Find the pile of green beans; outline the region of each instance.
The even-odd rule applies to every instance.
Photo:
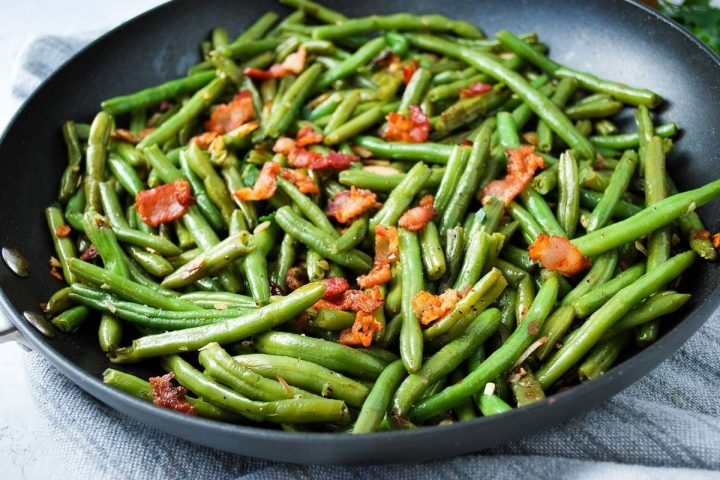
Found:
[[[53,245],[52,273],[67,283],[48,300],[45,309],[55,327],[65,333],[96,327],[101,350],[117,365],[156,359],[158,377],[167,372],[189,392],[185,399],[197,415],[225,422],[258,422],[291,431],[363,433],[466,420],[501,413],[546,399],[560,389],[599,377],[628,350],[653,343],[663,329],[661,320],[693,301],[680,290],[678,279],[697,259],[717,260],[711,236],[695,209],[720,196],[720,179],[691,191],[679,192],[669,175],[676,124],[654,125],[652,110],[663,102],[659,95],[555,63],[533,33],[517,36],[503,29],[491,40],[476,25],[438,15],[392,14],[352,19],[310,0],[279,0],[296,11],[283,19],[269,12],[236,37],[217,27],[203,44],[203,59],[184,77],[103,101],[90,123],[68,121],[62,128],[68,162],[59,183],[58,201],[44,210]],[[542,234],[567,238],[593,265],[587,271],[566,279],[532,260],[526,249]],[[185,180],[195,201],[172,220],[152,226],[145,223],[135,205],[139,192]],[[487,184],[505,177],[509,151],[530,144],[546,165],[507,203],[482,193]],[[326,159],[334,152],[352,156],[348,168],[307,168],[275,144],[280,137],[294,138],[308,127],[321,138],[305,150]],[[357,277],[383,265],[375,250],[380,235],[390,235],[396,226],[398,252],[390,255],[389,278],[375,291],[359,289]],[[236,191],[256,187],[268,161],[307,177],[318,188],[307,190],[283,169],[264,200],[239,200]],[[232,107],[239,92],[251,100],[253,115],[244,124],[212,136],[207,119]],[[408,143],[385,138],[395,115],[410,119],[419,109],[427,118],[428,140]],[[341,224],[328,208],[333,199],[369,190],[378,202]],[[148,380],[108,368],[103,381],[145,401],[158,401]],[[363,315],[328,292],[340,279],[346,279],[355,295],[372,295],[377,305]],[[418,295],[448,294],[457,298],[429,323],[418,311]],[[415,229],[400,220],[428,194],[435,216]],[[256,73],[293,56],[305,59],[302,70],[273,76]],[[346,341],[368,314],[377,325],[368,346]],[[613,118],[621,109],[634,109],[637,131],[620,132]]]

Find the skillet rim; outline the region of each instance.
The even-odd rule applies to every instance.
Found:
[[[469,442],[451,447],[455,455],[477,451],[557,425],[579,414],[578,406],[593,407],[635,382],[673,354],[711,318],[720,316],[720,284],[690,313],[655,342],[611,369],[598,379],[578,385],[521,409],[514,409],[502,416],[483,417],[446,426],[423,427],[410,430],[400,430],[361,435],[332,433],[288,432],[260,427],[239,425],[184,415],[148,403],[107,385],[66,358],[47,343],[44,336],[26,322],[0,286],[0,307],[29,343],[75,384],[97,399],[139,421],[192,442],[235,453],[241,451],[221,442],[211,443],[193,438],[194,433],[201,431],[205,434],[218,434],[223,438],[230,438],[271,442],[277,446],[311,442],[315,458],[322,458],[322,449],[332,443],[347,447],[373,443],[376,449],[385,449],[394,443],[403,444],[409,439],[419,443],[435,440],[467,439],[474,429],[486,424],[485,432],[497,426],[509,431],[500,433],[500,441],[481,441],[482,446],[476,448],[477,443]],[[81,57],[92,47],[117,31],[160,10],[174,8],[172,1],[168,1],[127,20],[94,40],[70,57],[38,86],[13,114],[0,139],[1,146],[17,120],[24,112],[29,102],[70,63]],[[620,0],[634,8],[638,8],[651,16],[653,21],[664,24],[689,40],[720,67],[720,57],[678,23],[636,0]],[[278,455],[268,452],[257,456],[277,461],[308,462],[289,457],[287,451]],[[311,463],[362,463],[355,460],[324,458],[319,461],[310,459]],[[442,453],[424,456],[421,460],[449,457]],[[547,413],[538,421],[538,414]],[[383,464],[394,460],[386,458]],[[386,449],[387,457],[393,452]]]

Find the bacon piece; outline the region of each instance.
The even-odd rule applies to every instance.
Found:
[[[251,67],[247,67],[243,69],[243,73],[251,78],[260,79],[280,78],[290,73],[299,74],[304,70],[307,54],[306,47],[302,44],[297,51],[287,56],[282,63],[272,65],[268,70],[263,70]]]
[[[152,388],[153,403],[156,405],[190,415],[196,415],[195,407],[189,404],[185,396],[187,393],[187,388],[180,386],[175,386],[172,381],[175,376],[174,372],[170,372],[160,377],[154,377],[148,378]]]
[[[404,65],[401,66],[401,69],[403,77],[403,84],[407,85],[417,69],[418,69],[419,65],[418,61],[413,59],[408,62]]]
[[[579,249],[566,238],[561,236],[553,235],[540,234],[529,248],[529,255],[530,259],[540,262],[544,268],[557,272],[565,276],[572,276],[590,267],[591,263],[587,257],[583,256]]]
[[[71,232],[71,227],[68,225],[60,225],[55,229],[55,233],[58,238],[63,238],[68,236]]]
[[[137,193],[134,205],[144,223],[153,227],[173,221],[179,218],[195,203],[195,199],[191,195],[191,188],[189,183],[185,180],[180,179],[171,184],[166,184],[147,190],[143,190]]]
[[[388,67],[394,64],[400,64],[400,59],[396,53],[389,49],[387,49],[379,55],[374,58],[372,62],[374,64],[380,66]]]
[[[98,257],[98,253],[94,245],[90,245],[80,256],[80,260],[87,261],[85,262],[91,261]]]
[[[375,193],[369,190],[356,188],[353,186],[349,191],[345,190],[336,193],[334,197],[328,201],[326,209],[327,216],[334,216],[339,223],[348,223],[353,219],[361,215],[371,208],[378,208],[382,205],[377,202]]]
[[[356,317],[353,326],[340,332],[339,343],[349,346],[358,346],[369,347],[372,343],[375,332],[379,332],[383,330],[382,326],[371,314],[361,311],[356,313]]]
[[[124,129],[117,129],[111,132],[110,138],[117,141],[121,141],[128,142],[134,144],[138,143],[147,136],[155,130],[155,128],[143,128],[140,132],[136,134],[128,130]]]
[[[412,302],[414,313],[423,325],[427,325],[441,318],[451,311],[461,297],[458,291],[452,289],[448,289],[440,295],[434,295],[426,291],[421,291],[414,297]]]
[[[322,280],[326,287],[326,289],[323,299],[330,299],[344,293],[345,291],[349,290],[350,286],[348,281],[344,278],[340,277],[330,277]]]
[[[324,137],[321,133],[315,132],[311,125],[306,125],[299,130],[296,137],[296,146],[301,148],[310,145],[320,143],[323,141]]]
[[[62,281],[64,281],[64,277],[62,272],[60,268],[55,266],[52,266],[49,271],[49,274],[56,279]]]
[[[421,229],[434,218],[437,212],[433,205],[434,201],[434,197],[431,195],[425,195],[420,201],[418,206],[410,209],[405,212],[398,221],[398,225],[406,230],[417,231]]]
[[[193,137],[189,140],[193,143],[197,145],[201,148],[205,150],[209,149],[209,148],[212,143],[219,135],[219,133],[215,131],[209,131]]]
[[[720,249],[720,233],[717,233],[712,236],[712,244],[714,248],[719,249]]]
[[[273,152],[277,153],[281,153],[285,155],[289,155],[294,150],[296,146],[296,142],[292,138],[286,137],[279,137],[276,141],[273,147]]]
[[[377,226],[375,229],[375,255],[373,268],[367,274],[357,277],[357,283],[362,288],[368,288],[384,284],[391,280],[392,276],[390,267],[391,263],[397,259],[399,254],[397,231],[395,227],[389,227]]]
[[[310,166],[315,164],[323,157],[320,153],[298,148],[293,148],[287,155],[288,162],[293,166],[297,168],[310,168]]]
[[[383,140],[394,141],[418,143],[426,142],[430,132],[430,124],[428,118],[417,105],[411,105],[408,110],[408,115],[406,116],[396,112],[389,113],[386,118],[388,125],[382,133]]]
[[[319,194],[319,187],[311,177],[299,170],[283,168],[280,171],[280,176],[291,182],[304,194]]]
[[[372,313],[383,305],[384,301],[379,288],[375,287],[371,290],[346,290],[342,293],[342,297],[334,301],[323,299],[317,301],[311,308],[315,309],[326,308],[340,310],[348,310],[358,312]]]
[[[710,232],[706,229],[703,229],[699,230],[695,230],[691,232],[691,235],[693,239],[703,240],[707,240],[711,238]]]
[[[266,162],[263,166],[253,188],[244,187],[235,192],[235,197],[243,201],[254,201],[265,200],[273,196],[277,189],[276,180],[276,176],[280,169],[280,165],[275,162]]]
[[[204,125],[206,130],[220,134],[226,133],[236,129],[254,117],[254,111],[251,94],[248,90],[241,90],[228,104],[221,104],[215,108],[211,115],[210,119]]]
[[[293,291],[301,287],[307,283],[307,273],[304,267],[296,266],[289,269],[286,275],[286,283],[289,291]]]
[[[483,205],[487,202],[490,197],[495,197],[502,201],[507,205],[519,194],[523,191],[525,187],[533,177],[537,169],[545,167],[544,159],[535,153],[535,147],[525,145],[515,149],[507,149],[508,156],[507,173],[504,179],[491,181],[483,190]]]
[[[467,98],[479,96],[484,94],[492,90],[492,85],[479,82],[472,82],[468,87],[460,90],[459,94],[460,98]]]

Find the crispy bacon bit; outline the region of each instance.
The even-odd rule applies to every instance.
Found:
[[[306,125],[298,131],[295,142],[296,146],[301,148],[310,145],[320,143],[323,141],[324,137],[322,134],[315,132],[311,125]]]
[[[561,236],[553,235],[540,234],[529,248],[529,255],[530,259],[540,262],[544,268],[557,272],[565,276],[572,276],[590,267],[591,264],[588,258],[582,255],[579,249],[566,238]]]
[[[291,182],[304,194],[319,194],[319,187],[311,177],[299,170],[283,168],[280,171],[280,176]]]
[[[392,279],[390,264],[398,258],[399,250],[397,232],[396,227],[389,227],[377,226],[375,229],[375,255],[373,268],[366,275],[362,275],[357,278],[358,285],[362,288],[368,288],[381,285],[386,283]]]
[[[191,415],[196,415],[195,408],[189,404],[185,396],[187,393],[187,389],[181,386],[175,386],[172,381],[176,375],[172,372],[160,377],[154,377],[148,378],[152,388],[153,404]]]
[[[428,325],[446,315],[449,311],[453,309],[456,304],[461,297],[458,291],[452,289],[448,289],[440,295],[434,295],[426,291],[422,291],[415,295],[412,302],[415,315],[423,325]]]
[[[98,257],[98,253],[94,245],[90,245],[80,256],[80,260],[86,261],[91,261]]]
[[[193,137],[189,140],[193,143],[197,145],[201,148],[205,150],[209,149],[209,148],[212,143],[219,135],[219,133],[214,131],[209,131]]]
[[[720,233],[717,233],[712,236],[712,243],[714,248],[719,249],[720,249]]]
[[[460,90],[459,94],[460,98],[468,98],[483,95],[488,92],[492,90],[492,85],[479,82],[472,82],[468,87]]]
[[[61,281],[64,281],[64,277],[60,268],[55,266],[52,266],[49,271],[50,275],[55,278]]]
[[[185,180],[180,179],[171,184],[166,184],[147,190],[143,190],[137,193],[134,205],[138,212],[143,222],[153,227],[179,219],[195,202],[195,198],[191,196],[191,188],[189,183]]]
[[[68,236],[71,232],[71,227],[68,225],[61,225],[57,227],[56,226],[55,233],[58,238],[63,238]]]
[[[703,240],[707,240],[711,238],[710,232],[706,229],[702,229],[700,230],[696,230],[692,231],[691,235],[693,239]]]
[[[543,158],[536,154],[534,146],[521,146],[516,149],[507,149],[508,156],[507,173],[504,179],[491,181],[483,190],[483,204],[491,197],[495,197],[502,201],[507,205],[519,194],[523,191],[525,187],[535,175],[536,170],[545,166]]]
[[[376,65],[381,66],[387,67],[393,64],[396,64],[400,62],[400,58],[398,56],[392,49],[387,49],[373,59],[372,63]]]
[[[349,168],[352,162],[357,160],[356,156],[331,151],[325,156],[317,152],[310,151],[303,148],[294,148],[288,155],[288,162],[292,165],[298,168],[308,168],[311,170],[326,170],[330,169],[343,170]]]
[[[379,288],[375,287],[371,290],[346,290],[342,293],[342,297],[334,301],[323,299],[316,302],[311,308],[316,309],[324,308],[329,309],[344,310],[348,310],[356,312],[360,312],[371,313],[382,306],[384,302]]]
[[[253,188],[242,188],[235,192],[235,197],[243,201],[254,201],[265,200],[271,197],[275,194],[277,188],[276,181],[276,176],[280,169],[280,165],[275,162],[266,162],[263,166]]]
[[[122,141],[134,144],[140,143],[139,142],[155,130],[154,128],[143,128],[140,132],[136,134],[128,130],[124,129],[117,129],[113,131],[110,135],[111,139],[118,141]]]
[[[353,219],[361,215],[371,208],[378,208],[382,205],[377,202],[375,193],[369,190],[355,188],[354,186],[349,190],[337,192],[333,198],[328,201],[326,209],[327,216],[334,216],[339,223],[348,223]]]
[[[307,273],[304,267],[296,266],[289,269],[286,275],[286,283],[289,291],[293,291],[301,287],[307,283]]]
[[[282,63],[273,65],[267,70],[262,70],[251,67],[244,68],[243,72],[251,78],[260,79],[280,78],[290,73],[298,74],[302,72],[305,66],[307,56],[307,52],[305,46],[300,46],[300,48],[295,52],[287,56]]]
[[[339,343],[349,346],[358,346],[369,347],[372,343],[375,332],[379,332],[383,330],[382,326],[371,314],[361,311],[356,313],[355,321],[351,327],[342,331],[339,338]]]
[[[340,277],[330,277],[322,280],[325,285],[326,289],[323,299],[330,299],[344,293],[345,291],[349,290],[350,286],[348,281],[344,278]]]
[[[425,195],[420,201],[418,206],[410,209],[405,212],[398,221],[398,225],[402,228],[412,231],[417,231],[423,228],[436,214],[436,210],[433,205],[434,201],[434,197],[431,195]]]
[[[418,143],[426,142],[430,132],[430,124],[428,118],[417,105],[411,105],[407,117],[397,112],[392,112],[387,115],[387,119],[388,125],[382,133],[383,140],[394,141]]]
[[[207,131],[215,132],[219,134],[223,134],[234,130],[253,118],[254,112],[251,94],[248,90],[242,90],[228,103],[217,106],[204,126]]]
[[[403,82],[406,86],[412,77],[419,66],[419,62],[415,59],[411,60],[401,67],[403,78]]]
[[[470,148],[473,144],[473,142],[471,140],[467,139],[463,139],[460,143],[460,145],[465,146],[470,146]]]
[[[288,137],[279,137],[276,141],[273,147],[273,152],[277,153],[281,153],[285,155],[289,155],[296,147],[296,141]]]

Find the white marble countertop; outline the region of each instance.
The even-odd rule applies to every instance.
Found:
[[[0,17],[0,71],[5,72],[0,77],[0,133],[4,130],[20,104],[11,94],[12,71],[15,60],[26,44],[36,37],[49,34],[66,35],[99,34],[161,3],[165,0],[124,0],[120,2],[76,0],[26,0],[21,2],[3,2],[3,13]],[[0,373],[2,393],[0,397],[0,465],[2,469],[0,477],[8,479],[27,478],[48,478],[51,471],[56,478],[71,478],[71,473],[62,469],[63,462],[54,451],[51,439],[44,435],[37,420],[38,406],[33,402],[23,366],[28,354],[16,343],[0,344]]]

